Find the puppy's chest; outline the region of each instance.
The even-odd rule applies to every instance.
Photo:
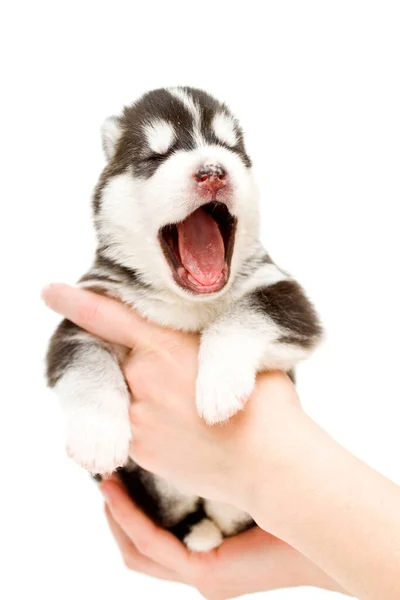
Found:
[[[144,317],[163,326],[185,331],[199,332],[206,328],[212,323],[221,315],[226,312],[232,301],[230,298],[222,298],[206,303],[185,302],[178,298],[174,298],[166,294],[139,293],[135,290],[126,288],[119,290],[119,295],[124,302],[134,308]]]

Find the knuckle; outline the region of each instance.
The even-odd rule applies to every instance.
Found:
[[[151,410],[146,403],[135,398],[129,409],[129,415],[131,424],[138,427],[142,428],[146,427],[149,423],[151,418]]]
[[[228,596],[222,595],[219,591],[214,589],[208,584],[204,585],[204,578],[203,576],[203,581],[199,583],[200,584],[194,586],[205,599],[206,600],[224,600],[228,598]]]
[[[134,395],[138,396],[147,395],[151,392],[151,385],[154,375],[153,370],[148,362],[139,359],[136,361],[131,361],[125,372],[125,376]]]
[[[137,439],[135,439],[131,442],[130,449],[130,455],[134,462],[144,469],[148,471],[154,470],[153,467],[154,461],[149,453]]]
[[[140,362],[137,356],[133,355],[129,361],[125,364],[123,368],[125,377],[129,384],[133,386],[139,378],[140,372]]]
[[[140,461],[141,453],[141,446],[139,441],[137,437],[135,436],[134,436],[130,444],[130,454],[133,459],[138,462]]]
[[[129,554],[123,554],[122,557],[123,563],[126,568],[130,570],[136,570],[136,564],[135,566],[136,560],[135,562],[134,557]]]
[[[147,538],[143,537],[138,537],[135,541],[135,545],[139,553],[145,556],[149,556],[151,552],[151,544],[149,540]]]
[[[194,559],[189,572],[189,578],[192,586],[196,588],[207,600],[220,600],[223,598],[220,594],[220,586],[214,572],[215,571],[214,560],[215,556],[212,552],[210,555],[198,556],[194,555]]]
[[[131,405],[129,411],[129,416],[131,424],[135,426],[139,426],[142,422],[140,406],[139,403],[134,401]]]
[[[204,571],[202,567],[201,558],[199,561],[197,555],[191,555],[190,557],[191,559],[188,564],[187,575],[189,581],[191,585],[200,591],[200,587],[204,589],[205,585],[204,575]]]
[[[205,596],[204,574],[201,575],[199,570],[193,570],[195,571],[190,574],[190,582],[192,586]]]

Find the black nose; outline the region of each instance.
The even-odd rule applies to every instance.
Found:
[[[206,165],[200,168],[196,174],[194,175],[198,182],[204,182],[211,179],[215,179],[224,180],[227,174],[225,170],[221,165],[217,164],[218,165]]]

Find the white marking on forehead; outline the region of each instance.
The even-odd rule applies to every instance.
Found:
[[[176,137],[175,130],[171,124],[163,120],[159,119],[160,120],[154,120],[144,126],[144,130],[147,140],[148,145],[152,151],[158,154],[164,154],[168,151]]]
[[[194,100],[184,89],[180,88],[169,88],[168,91],[184,105],[189,111],[192,115],[196,121],[200,121],[200,113],[199,109]]]
[[[193,138],[197,146],[205,145],[205,141],[201,133],[201,115],[200,108],[191,96],[191,95],[181,88],[169,88],[168,90],[170,94],[179,100],[191,114],[194,120],[193,133]]]
[[[235,128],[235,122],[233,118],[225,113],[217,113],[214,117],[212,123],[212,127],[216,136],[223,142],[230,146],[235,146],[238,141],[238,137]]]

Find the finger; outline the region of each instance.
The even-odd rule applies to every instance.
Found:
[[[105,503],[105,512],[108,523],[114,538],[124,558],[136,550],[132,542],[119,526],[113,517],[110,510],[109,506]]]
[[[106,481],[99,485],[113,517],[125,534],[141,554],[168,569],[184,575],[189,567],[189,552],[177,538],[167,531],[158,527],[136,507],[122,486],[113,481]]]
[[[48,307],[88,331],[109,342],[123,345],[130,348],[137,347],[156,347],[165,342],[166,336],[171,337],[175,334],[141,318],[134,310],[115,300],[83,289],[63,284],[51,284],[42,290],[42,298]]]
[[[123,557],[125,564],[130,569],[157,578],[170,581],[182,582],[182,579],[174,572],[156,563],[150,559],[140,554],[133,544],[113,518],[109,508],[106,504],[105,513],[110,529]]]
[[[223,554],[227,556],[234,556],[238,554],[243,555],[250,552],[259,553],[265,550],[265,548],[270,547],[275,543],[280,541],[271,534],[268,533],[257,526],[255,526],[246,531],[226,539],[220,549]]]

